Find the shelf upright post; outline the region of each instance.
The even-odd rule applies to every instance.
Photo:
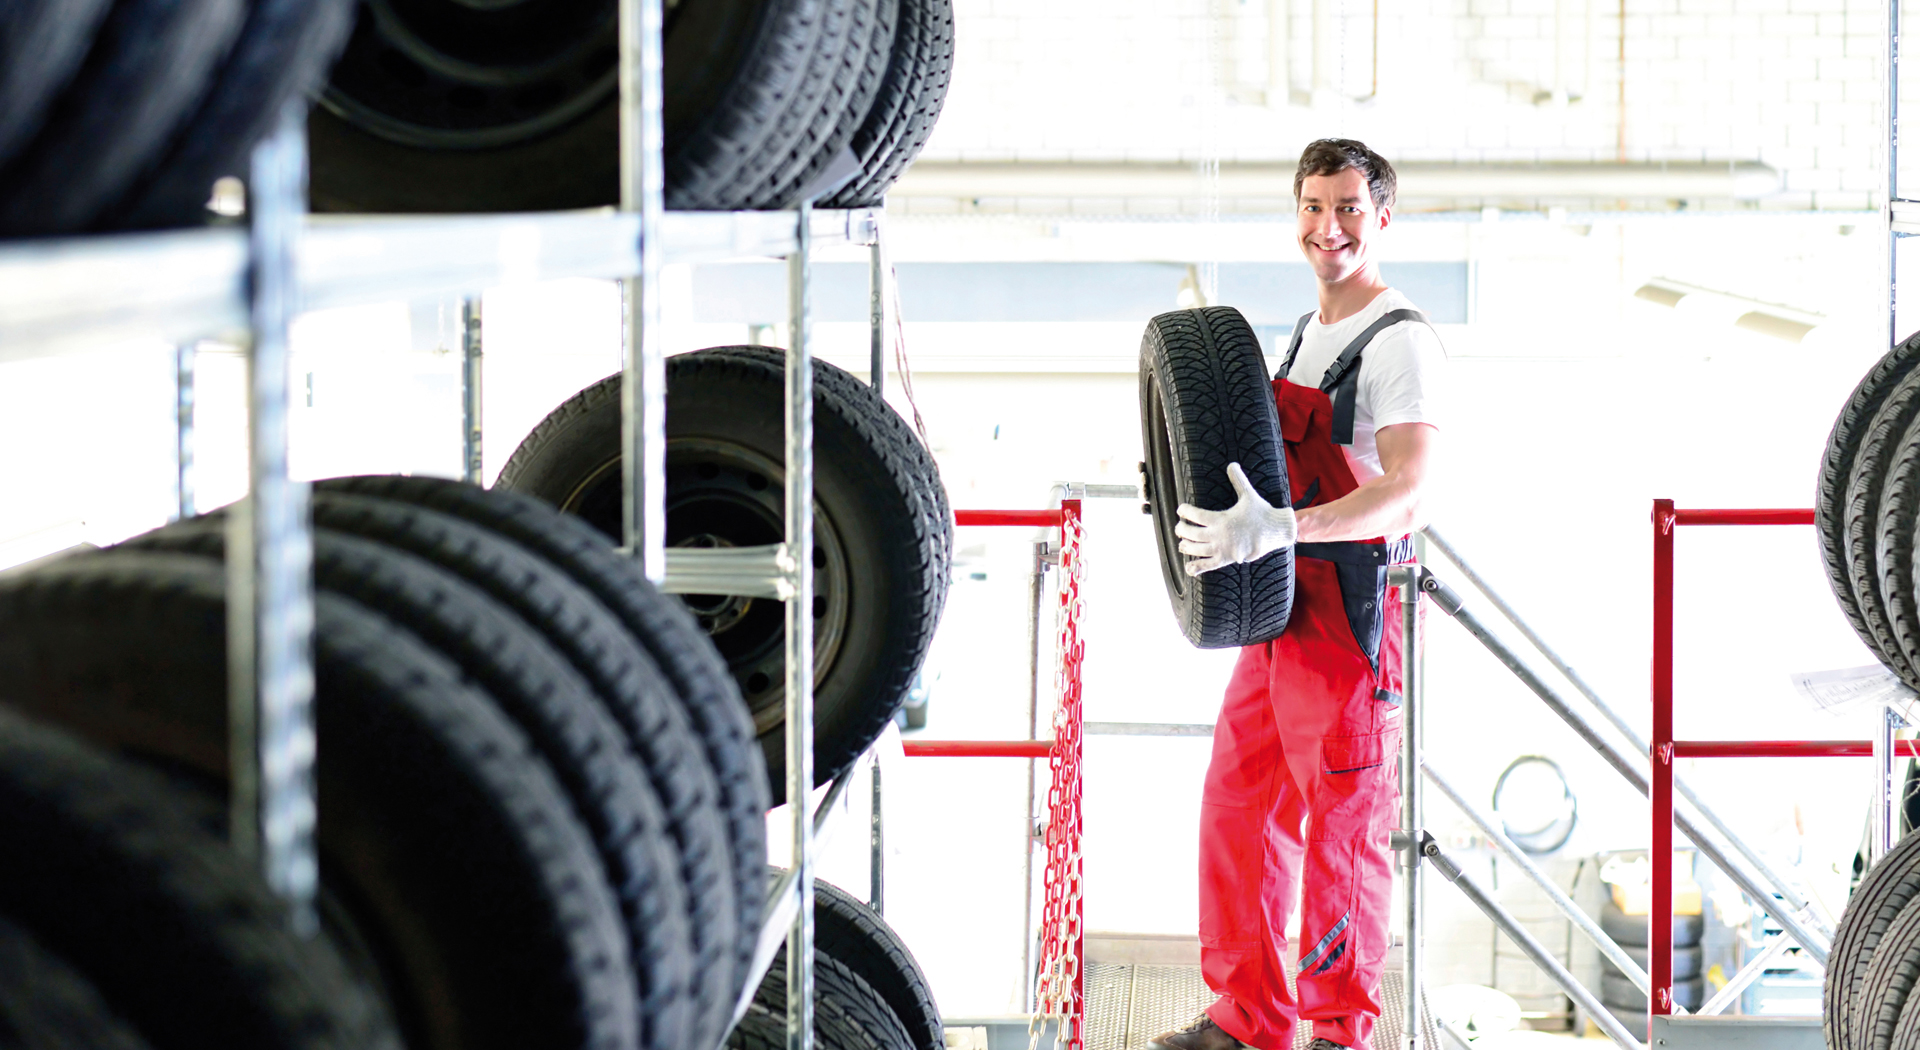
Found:
[[[811,200],[802,200],[797,207],[796,250],[789,258],[790,338],[786,366],[786,414],[785,540],[795,566],[795,591],[785,605],[787,796],[793,819],[793,853],[799,906],[787,940],[787,1050],[813,1050],[813,827],[808,802],[813,784],[814,587],[812,498],[813,488],[813,407],[809,309]]]
[[[870,248],[870,385],[876,395],[884,396],[886,357],[890,337],[889,322],[889,309],[891,266],[884,248],[884,227],[881,215],[875,214],[873,218],[873,242]]]
[[[462,347],[463,353],[462,386],[463,432],[463,479],[477,485],[484,484],[483,461],[482,358],[482,299],[478,294],[462,300]]]
[[[1401,823],[1404,838],[1405,908],[1404,992],[1405,1002],[1402,1045],[1407,1050],[1423,1050],[1421,1028],[1423,900],[1421,879],[1427,843],[1423,827],[1420,737],[1421,697],[1420,667],[1420,600],[1428,578],[1423,565],[1390,567],[1388,581],[1399,588],[1402,616],[1402,754],[1400,763]]]
[[[870,870],[869,905],[876,915],[884,917],[884,856],[885,852],[882,774],[880,754],[877,747],[873,753],[871,766],[872,778],[870,798]]]
[[[1886,260],[1887,272],[1886,302],[1889,348],[1900,342],[1897,296],[1898,245],[1901,235],[1894,227],[1894,209],[1899,199],[1899,101],[1901,14],[1901,0],[1887,0],[1885,68],[1883,78],[1885,113],[1884,125],[1887,198],[1884,207],[1886,230]]]
[[[1869,864],[1877,863],[1899,841],[1899,819],[1902,784],[1896,770],[1897,730],[1905,726],[1905,721],[1890,704],[1881,706],[1879,724],[1871,741],[1874,766],[1874,786],[1869,843]]]
[[[176,388],[175,409],[176,435],[175,454],[175,508],[173,520],[182,520],[194,517],[196,513],[193,480],[195,407],[195,376],[197,364],[197,344],[192,341],[184,341],[174,346]]]
[[[290,478],[288,456],[290,389],[289,326],[296,311],[298,240],[304,217],[306,163],[304,102],[288,103],[275,130],[253,152],[249,185],[251,342],[248,354],[250,489],[228,518],[228,639],[231,770],[230,835],[237,850],[258,860],[269,887],[288,902],[294,931],[309,936],[317,930],[313,902],[318,879],[313,837],[316,818],[314,784],[312,540],[307,486]]]
[[[660,236],[664,208],[663,57],[663,0],[620,0],[619,44],[621,208],[639,214],[638,274],[622,280],[624,320],[622,365],[623,537],[627,549],[650,581],[660,584],[665,576],[665,428],[665,364],[660,339],[660,271],[663,253]]]

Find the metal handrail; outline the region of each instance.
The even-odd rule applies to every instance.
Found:
[[[1427,539],[1448,558],[1502,616],[1641,754],[1652,754],[1648,743],[1601,695],[1522,618],[1433,526],[1421,530]],[[1809,914],[1814,927],[1830,939],[1835,930],[1786,879],[1777,873],[1716,814],[1688,784],[1675,778],[1674,788],[1706,823],[1724,838],[1792,910]],[[1721,512],[1751,520],[1756,515],[1781,512]]]
[[[1673,813],[1674,759],[1685,753],[1700,757],[1833,755],[1859,753],[1857,742],[1676,741],[1673,737],[1675,528],[1682,525],[1813,525],[1816,518],[1812,509],[1678,509],[1670,499],[1653,500],[1653,636],[1652,843],[1651,852],[1653,905],[1649,943],[1649,959],[1654,988],[1649,1007],[1653,1016],[1672,1013],[1672,821],[1662,817]],[[1870,856],[1874,860],[1891,846],[1893,835],[1892,768],[1896,745],[1892,735],[1900,717],[1887,707],[1878,732],[1865,751],[1876,760],[1876,785]],[[1743,886],[1754,904],[1769,912],[1789,936],[1824,967],[1828,963],[1829,946],[1812,942],[1794,916],[1780,914],[1787,909],[1768,907],[1769,899]],[[1746,971],[1758,971],[1752,961],[1736,976],[1751,980]]]

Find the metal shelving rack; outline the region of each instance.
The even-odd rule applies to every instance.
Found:
[[[229,518],[232,827],[235,846],[255,856],[271,886],[289,902],[296,927],[311,931],[316,887],[312,635],[314,623],[308,490],[288,474],[289,324],[299,311],[430,296],[463,295],[463,474],[480,481],[480,293],[487,287],[573,277],[620,279],[624,286],[623,391],[627,549],[648,577],[668,589],[778,596],[787,602],[788,797],[794,801],[794,865],[766,902],[756,970],[735,1011],[736,1023],[783,938],[789,947],[788,1047],[809,1050],[812,1044],[812,876],[815,845],[848,782],[843,777],[809,813],[812,778],[812,558],[788,553],[812,549],[812,424],[809,256],[817,244],[865,245],[872,249],[872,383],[882,384],[890,278],[876,209],[818,210],[805,203],[790,212],[665,212],[662,120],[663,0],[620,0],[621,208],[552,213],[442,216],[312,216],[305,214],[305,104],[292,105],[252,158],[247,224],[170,232],[89,236],[0,244],[0,362],[67,353],[143,337],[189,347],[200,338],[243,344],[248,360],[250,490]],[[787,534],[779,546],[669,557],[664,547],[664,357],[659,338],[659,272],[664,264],[782,256],[789,261],[792,334],[787,362]],[[182,463],[191,450],[191,349],[180,351],[178,412]],[[183,469],[178,512],[193,513]]]

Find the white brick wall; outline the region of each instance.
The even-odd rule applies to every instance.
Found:
[[[1877,0],[1413,0],[1380,5],[1378,93],[1372,100],[1372,0],[1326,0],[1323,90],[1313,93],[1313,0],[956,0],[958,51],[951,100],[924,156],[942,160],[1200,159],[1211,113],[1223,157],[1250,160],[1290,159],[1308,139],[1328,135],[1359,136],[1396,159],[1475,161],[1761,161],[1781,171],[1784,191],[1761,204],[1768,208],[1861,208],[1877,199],[1883,13]],[[1920,108],[1920,62],[1915,62],[1904,93]],[[1281,47],[1270,46],[1269,23],[1279,17],[1287,28]],[[1220,58],[1209,74],[1209,34]]]

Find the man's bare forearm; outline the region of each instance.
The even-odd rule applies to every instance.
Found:
[[[1437,432],[1432,426],[1415,423],[1382,427],[1377,436],[1384,473],[1363,483],[1347,495],[1323,505],[1297,512],[1298,543],[1329,542],[1399,536],[1425,524],[1424,502],[1436,450]]]
[[[1340,541],[1399,536],[1422,524],[1418,486],[1402,476],[1384,475],[1367,482],[1346,496],[1327,504],[1297,512],[1298,541],[1303,543]]]

